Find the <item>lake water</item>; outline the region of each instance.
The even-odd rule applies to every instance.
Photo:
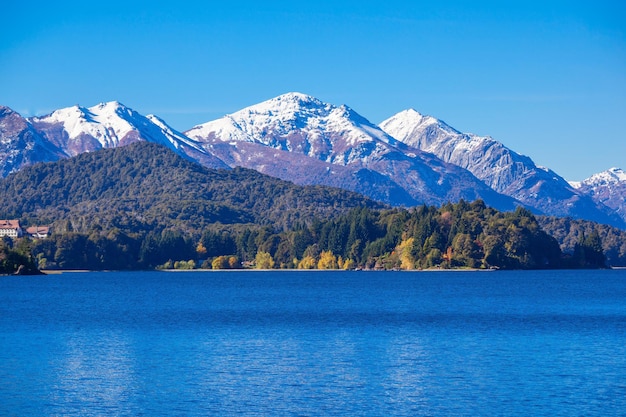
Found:
[[[68,273],[38,277],[0,277],[0,416],[35,416],[139,415],[150,416],[228,415],[445,416],[505,415],[588,416],[626,415],[626,270],[614,271],[464,272],[141,272]]]

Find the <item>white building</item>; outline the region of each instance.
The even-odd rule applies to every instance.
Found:
[[[19,224],[19,220],[0,220],[0,237],[9,236],[7,237],[16,238],[23,236],[23,231]]]

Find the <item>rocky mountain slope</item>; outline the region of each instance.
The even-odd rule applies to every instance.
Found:
[[[31,164],[67,158],[105,148],[113,148],[140,141],[158,143],[189,159],[211,168],[245,167],[302,185],[327,185],[354,191],[388,204],[409,206],[481,199],[489,205],[502,210],[510,210],[521,204],[533,209],[536,213],[587,219],[626,228],[622,207],[613,185],[608,192],[584,185],[577,189],[551,170],[536,166],[531,158],[516,153],[490,137],[461,133],[439,120],[411,110],[404,111],[376,126],[347,106],[336,106],[300,93],[288,93],[192,128],[184,133],[178,132],[154,115],[144,116],[117,102],[102,103],[88,108],[75,106],[58,110],[48,115],[26,119],[7,107],[0,107],[0,176],[5,176]]]
[[[72,157],[85,152],[91,152],[99,149],[119,147],[142,140],[163,145],[182,155],[188,155],[193,159],[200,161],[205,165],[217,168],[227,167],[184,135],[168,126],[163,120],[153,115],[144,116],[118,102],[114,101],[87,108],[76,106],[57,110],[48,115],[29,119],[33,129],[40,133],[47,141],[63,151],[65,156]]]
[[[591,196],[595,201],[604,205],[612,209],[626,221],[626,172],[619,168],[611,168],[609,170],[596,174],[581,182],[573,185],[580,193]]]
[[[489,205],[509,211],[515,207],[515,201],[495,192],[467,171],[398,141],[347,106],[335,106],[300,93],[289,93],[239,111],[217,120],[199,125],[184,133],[228,164],[242,166],[301,184],[315,183],[336,186],[360,192],[370,197],[396,205],[439,204],[449,201],[484,199]]]
[[[20,115],[7,107],[0,106],[0,177],[4,177],[13,172],[17,171],[24,166],[40,162],[56,161],[63,156],[65,152],[47,141],[33,128],[31,124]]]
[[[553,171],[543,167],[538,167],[529,157],[518,154],[492,138],[459,132],[442,121],[430,116],[425,116],[411,109],[399,113],[384,121],[379,125],[383,130],[395,138],[409,145],[434,154],[446,162],[465,168],[494,190],[518,200],[540,213],[557,216],[569,216],[577,218],[585,218],[603,223],[623,225],[622,220],[609,208],[595,201],[583,192],[576,191],[568,182]]]

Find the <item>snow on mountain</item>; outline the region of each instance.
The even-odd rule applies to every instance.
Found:
[[[253,142],[281,150],[300,153],[331,163],[349,164],[353,159],[359,157],[358,148],[370,145],[377,141],[383,143],[395,143],[396,141],[346,106],[337,107],[323,102],[313,97],[299,93],[288,93],[228,115],[220,119],[196,126],[185,133],[189,137],[206,142],[215,139],[225,142]]]
[[[46,116],[31,118],[31,122],[36,129],[42,132],[47,139],[66,151],[69,156],[102,148],[108,148],[120,146],[139,140],[141,127],[151,133],[155,132],[154,124],[144,117],[116,101],[112,101],[87,108],[76,106],[60,109]],[[163,144],[168,144],[169,140],[157,140]],[[164,135],[157,135],[159,139],[165,139]]]
[[[409,140],[403,141],[419,149],[425,149],[444,138],[455,135],[460,135],[461,133],[443,122],[431,116],[423,115],[412,108],[398,113],[380,124],[381,129],[397,139],[400,138],[410,138],[410,143]],[[389,133],[390,131],[394,134]]]
[[[589,196],[595,201],[611,208],[626,221],[626,172],[619,168],[610,168],[609,170],[593,175],[579,183],[578,191]]]
[[[605,186],[618,185],[622,183],[626,183],[626,172],[620,168],[613,167],[603,172],[595,174],[581,182],[580,186],[596,187],[601,186]]]
[[[410,109],[401,112],[382,122],[380,126],[384,131],[398,140],[409,145],[434,154],[444,161],[468,170],[494,190],[516,199],[542,213],[550,215],[581,217],[616,225],[622,222],[609,209],[592,201],[586,196],[581,194],[559,175],[549,169],[537,166],[529,157],[518,154],[492,138],[459,132],[442,121],[430,116],[425,116],[414,110]]]
[[[36,132],[26,119],[8,107],[0,106],[0,177],[4,177],[20,169],[24,166],[33,164],[39,162],[48,162],[55,161],[63,156],[63,152],[46,141]]]
[[[489,205],[506,211],[522,203],[540,213],[589,219],[625,228],[626,173],[615,168],[584,181],[576,189],[551,170],[536,166],[530,158],[514,152],[492,138],[462,133],[434,117],[422,115],[413,109],[401,112],[377,126],[346,106],[334,106],[302,93],[288,93],[241,110],[219,119],[196,126],[184,133],[177,132],[155,115],[144,116],[115,101],[87,108],[78,106],[60,109],[46,116],[25,119],[7,107],[0,107],[0,176],[5,176],[28,164],[56,160],[104,148],[120,146],[140,140],[158,143],[206,166],[217,168],[242,166],[301,184],[324,184],[352,190],[394,205],[439,204],[450,201],[483,199]]]
[[[370,152],[380,141],[381,146],[395,140],[362,118],[356,118],[359,123],[355,123],[349,116],[357,114],[345,106],[338,107],[322,102],[316,98],[299,93],[288,93],[256,105],[251,106],[217,120],[199,125],[186,132],[185,135],[204,143],[210,143],[216,140],[229,143],[244,142],[258,143],[276,149],[303,154],[330,163],[349,164],[356,158],[363,156],[361,151],[365,146]]]
[[[480,198],[497,207],[510,209],[514,207],[514,201],[491,190],[467,171],[398,141],[345,105],[335,106],[300,93],[289,93],[246,108],[217,120],[199,125],[184,133],[203,144],[223,160],[287,179],[306,178],[306,172],[299,172],[304,167],[299,163],[289,164],[289,169],[267,169],[275,158],[290,159],[278,153],[283,152],[313,158],[328,164],[350,167],[354,175],[364,169],[377,173],[379,179],[384,177],[401,187],[416,201],[435,204],[461,199],[473,200]],[[348,180],[343,187],[356,191]],[[250,147],[243,144],[256,144],[254,153],[249,151]],[[219,149],[225,149],[229,155],[219,153]],[[225,142],[233,147],[224,148]]]
[[[443,122],[430,116],[425,116],[412,109],[401,112],[382,122],[379,126],[386,132],[402,142],[438,156],[445,161],[466,168],[492,188],[497,191],[519,198],[523,201],[528,198],[524,194],[525,187],[520,187],[521,183],[527,183],[528,178],[539,175],[543,181],[555,181],[564,187],[569,187],[566,181],[553,172],[536,166],[530,158],[516,153],[492,138],[462,133],[452,128]]]
[[[108,148],[135,141],[127,135],[137,132],[125,118],[133,118],[133,112],[117,102],[110,102],[87,108],[76,106],[56,110],[48,116],[31,118],[31,122],[38,130],[42,131],[48,140],[60,147],[69,151],[67,156],[72,156],[86,151],[90,151],[100,148]]]
[[[104,148],[109,148],[121,146],[142,140],[160,144],[184,155],[188,155],[196,159],[202,159],[205,164],[214,167],[226,168],[225,164],[208,154],[199,144],[168,126],[163,120],[153,115],[144,116],[116,101],[112,101],[87,108],[76,106],[57,110],[47,116],[30,118],[30,121],[35,129],[48,141],[64,151],[66,155],[70,157],[85,152],[89,152]]]

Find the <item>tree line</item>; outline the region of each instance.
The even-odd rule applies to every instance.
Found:
[[[480,201],[462,202],[440,206],[422,206],[411,209],[387,209],[355,208],[336,218],[297,223],[287,231],[266,225],[216,225],[191,233],[173,229],[135,233],[119,229],[95,230],[90,233],[67,232],[30,243],[30,255],[39,268],[82,269],[112,269],[193,268],[222,269],[250,267],[269,269],[278,268],[301,269],[403,269],[460,268],[533,269],[546,268],[604,268],[606,260],[598,232],[591,232],[578,242],[571,253],[563,253],[556,239],[545,232],[531,212],[521,207],[512,212],[499,212]]]
[[[538,220],[542,228],[548,233],[556,238],[559,242],[563,251],[569,253],[575,253],[577,245],[580,246],[582,242],[593,240],[596,245],[598,238],[609,265],[618,266],[626,266],[626,231],[607,225],[599,224],[591,221],[566,218],[539,216]]]
[[[22,238],[14,242],[10,237],[3,237],[0,241],[0,274],[4,275],[9,274],[26,274],[30,275],[39,273],[37,266],[33,260],[31,253],[31,246],[29,240]]]
[[[266,268],[353,268],[376,269],[473,268],[532,268],[601,267],[607,253],[610,263],[626,262],[626,232],[587,222],[568,219],[536,218],[527,210],[520,208],[513,212],[500,212],[488,207],[481,201],[393,209],[355,193],[323,186],[299,186],[246,169],[212,170],[187,160],[156,144],[138,142],[125,147],[103,150],[52,163],[34,165],[0,180],[0,195],[4,196],[0,218],[15,218],[25,225],[52,225],[54,234],[47,240],[4,242],[0,254],[4,274],[13,272],[18,258],[41,268],[84,269],[217,268],[261,267]]]

